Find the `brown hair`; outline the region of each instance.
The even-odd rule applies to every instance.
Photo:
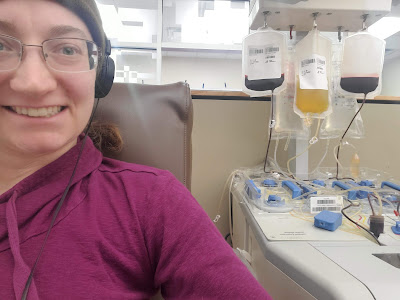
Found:
[[[94,146],[103,153],[103,155],[107,156],[119,153],[123,147],[123,140],[119,129],[116,124],[96,121],[93,121],[87,135],[92,139]]]

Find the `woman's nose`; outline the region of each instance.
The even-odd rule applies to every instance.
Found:
[[[24,94],[31,97],[41,97],[56,89],[57,85],[57,81],[52,72],[48,67],[42,53],[42,49],[34,48],[30,49],[26,48],[20,64],[18,68],[15,72],[10,81],[10,88],[16,92]]]

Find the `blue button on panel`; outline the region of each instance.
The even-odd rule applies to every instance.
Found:
[[[291,181],[286,180],[282,182],[282,187],[287,187],[292,193],[292,199],[297,198],[301,196],[301,190],[299,186],[298,185]]]
[[[314,180],[311,182],[317,185],[324,186],[322,187],[326,186],[325,182],[322,180]]]
[[[264,180],[262,183],[263,186],[270,187],[277,187],[277,185],[276,181],[275,181],[271,179],[266,179],[268,180]]]

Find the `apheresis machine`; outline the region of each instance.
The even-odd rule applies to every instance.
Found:
[[[363,126],[360,114],[366,99],[380,94],[386,42],[369,31],[369,26],[390,13],[394,5],[391,0],[370,1],[358,0],[347,1],[301,0],[271,1],[251,0],[250,28],[252,32],[243,40],[243,91],[251,96],[272,96],[268,148],[264,165],[257,168],[243,168],[235,171],[230,178],[230,220],[232,243],[258,279],[274,299],[383,299],[400,299],[400,221],[399,217],[400,195],[400,182],[385,172],[360,166],[356,147],[350,166],[340,163],[340,149],[349,144],[348,137],[364,137]],[[319,139],[337,139],[333,152],[336,163],[329,167],[318,167],[314,170],[292,170],[294,161],[299,161]],[[304,149],[288,160],[285,166],[277,160],[277,141],[306,140]],[[269,148],[271,140],[275,140],[275,150]]]

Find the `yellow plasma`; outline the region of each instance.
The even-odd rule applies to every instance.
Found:
[[[314,89],[300,89],[299,79],[297,77],[296,84],[296,104],[299,110],[305,114],[310,113],[315,113],[317,114],[325,112],[329,106],[329,97],[328,90]]]

